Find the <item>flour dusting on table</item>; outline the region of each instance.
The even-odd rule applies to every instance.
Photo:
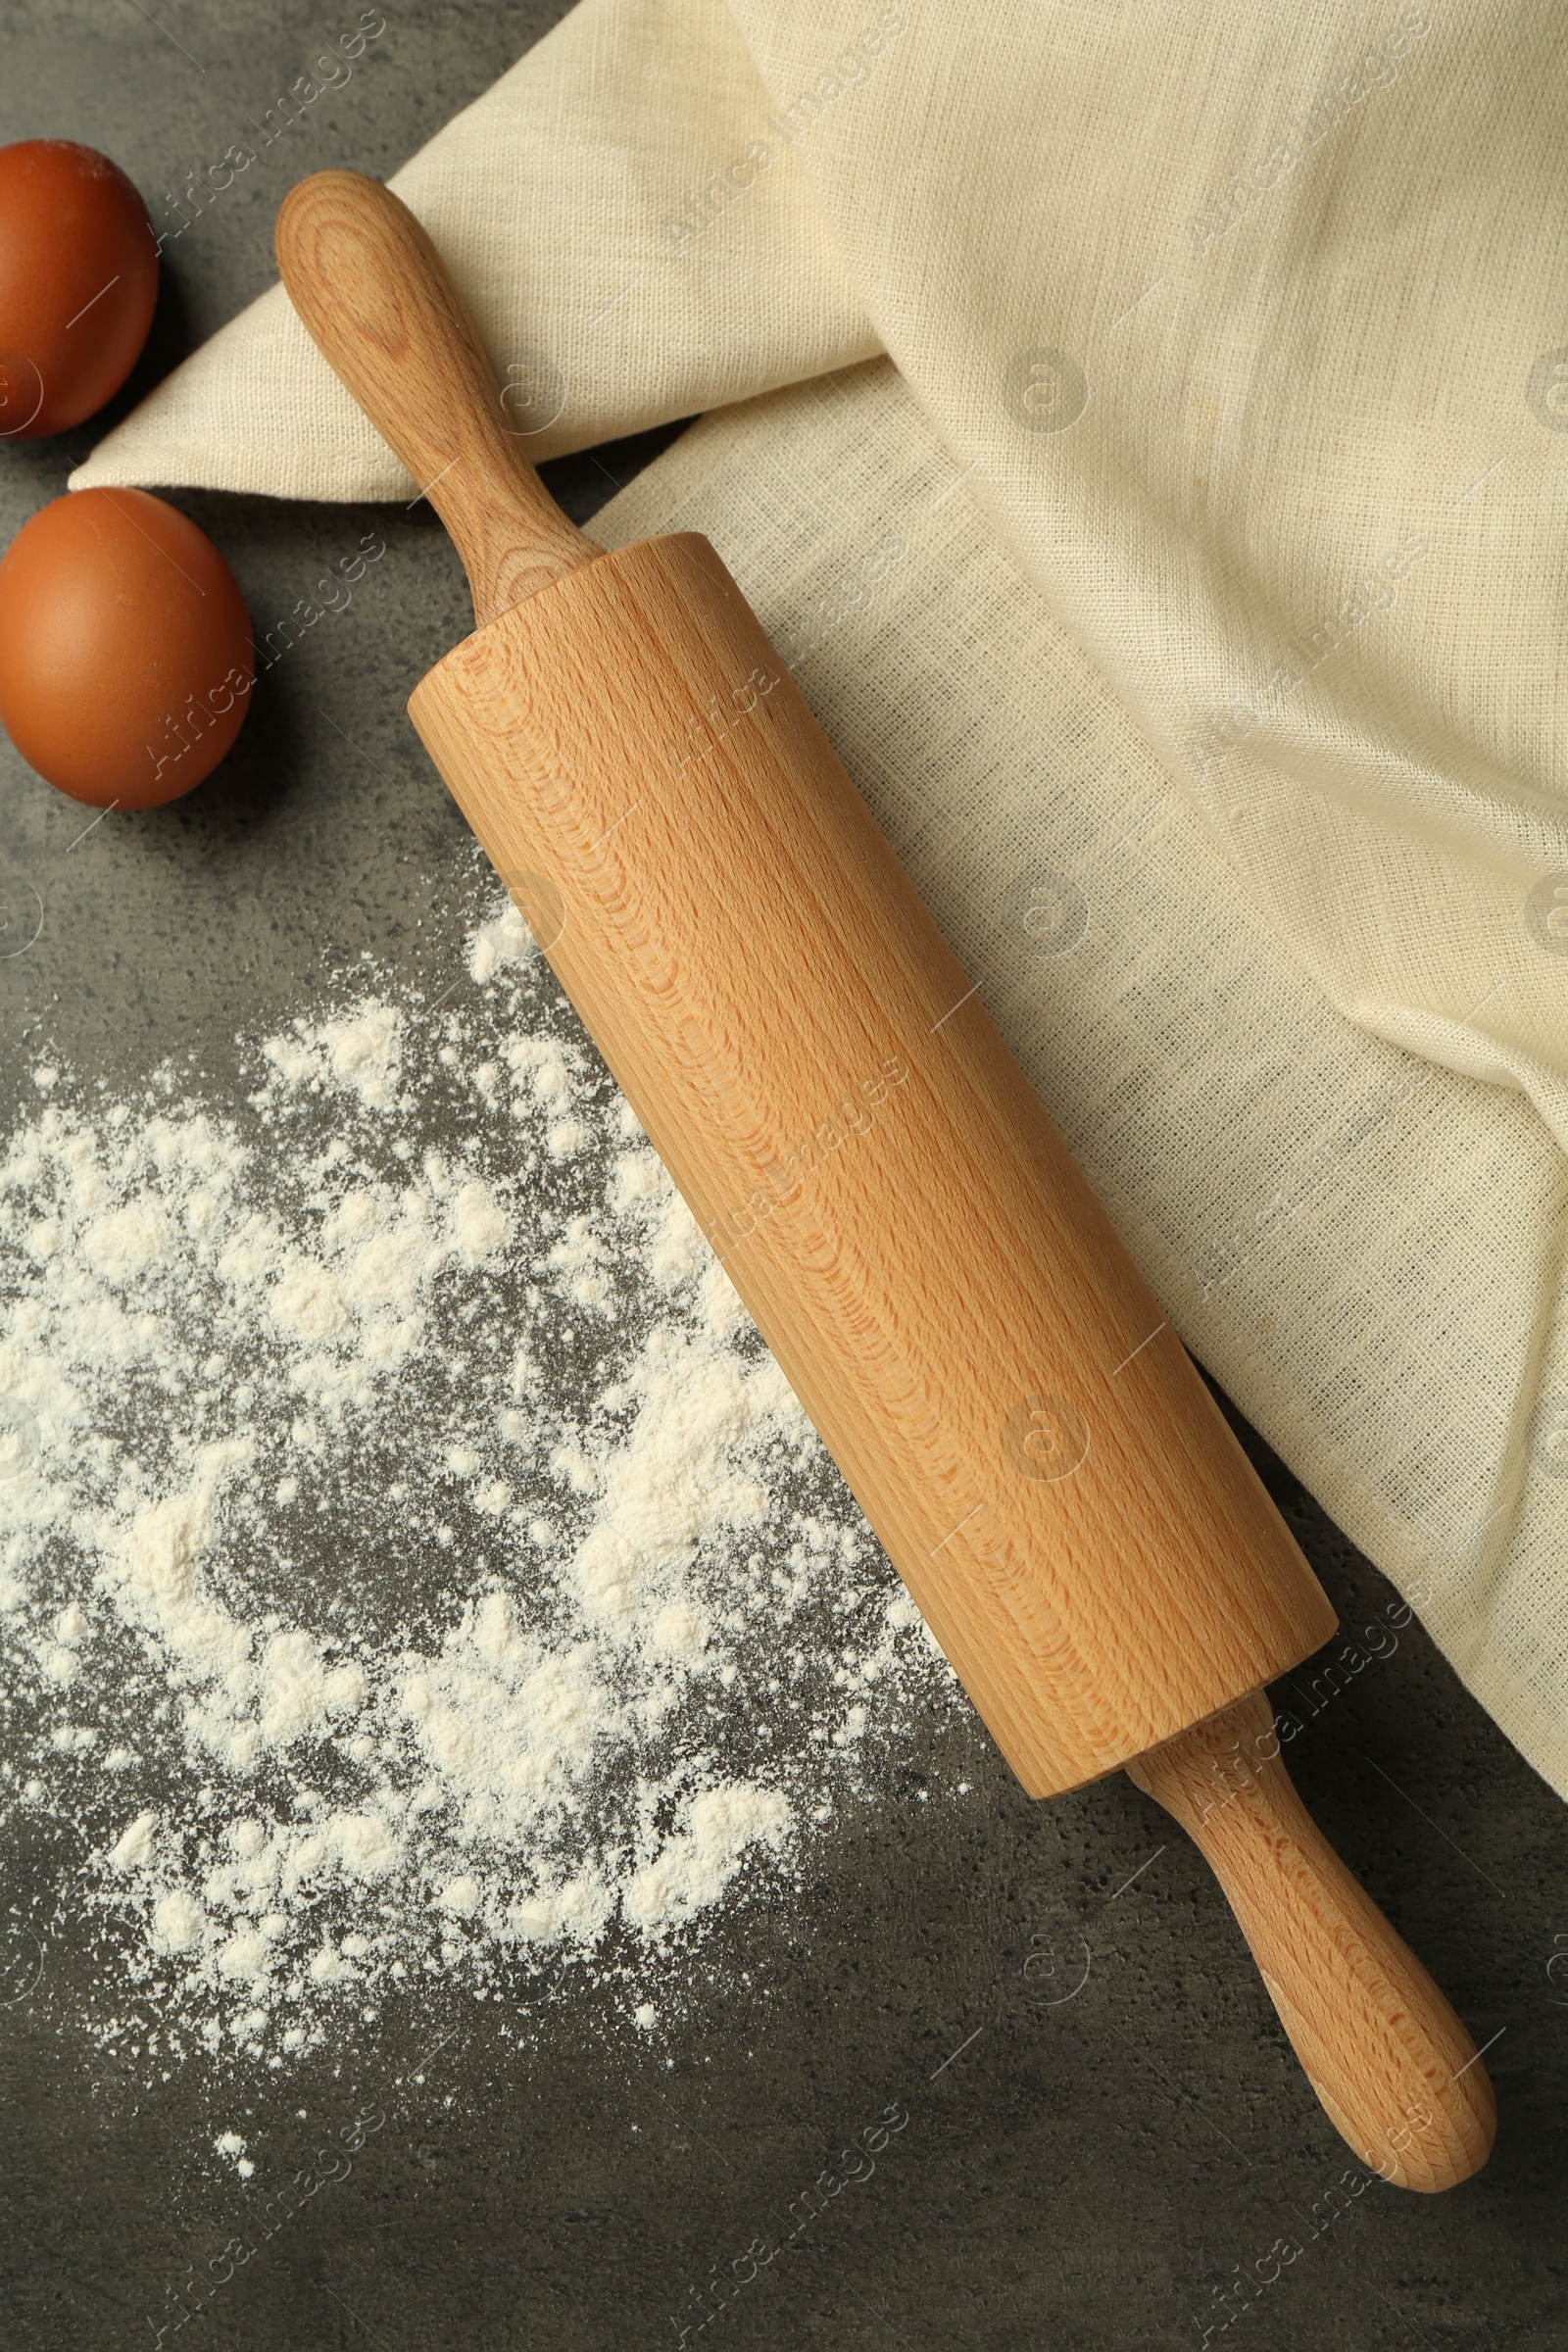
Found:
[[[11,1664],[4,1796],[11,1833],[50,1830],[70,1852],[59,1903],[102,1920],[86,2034],[161,2068],[196,2052],[282,2064],[399,1987],[454,1976],[479,1998],[564,1963],[612,1987],[642,2031],[666,2009],[682,1955],[728,1901],[785,1896],[814,1838],[864,1788],[868,1755],[960,1698],[950,1675],[623,1100],[586,1051],[519,917],[507,907],[469,938],[468,981],[431,1008],[369,973],[350,1000],[242,1048],[253,1091],[233,1102],[201,1095],[172,1066],[126,1100],[40,1060],[37,1102],[0,1158],[0,1603]]]

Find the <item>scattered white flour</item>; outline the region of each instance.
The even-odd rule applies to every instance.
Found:
[[[398,1009],[373,1000],[348,1018],[318,1025],[296,1019],[292,1031],[265,1040],[263,1051],[290,1084],[320,1092],[323,1086],[354,1092],[365,1104],[381,1109],[392,1105],[401,1057],[403,1019]]]
[[[11,1664],[1,1791],[11,1827],[69,1824],[76,1851],[52,1928],[95,1912],[104,1929],[84,2034],[166,2072],[192,2054],[276,2066],[432,1978],[513,1997],[568,1959],[645,2033],[680,2002],[681,1956],[728,1902],[787,1899],[809,1846],[933,1713],[962,1706],[956,1687],[623,1101],[583,1046],[547,966],[510,906],[469,937],[471,987],[435,1008],[375,994],[243,1047],[259,1083],[238,1102],[189,1093],[173,1069],[121,1101],[52,1061],[34,1071],[38,1102],[0,1157],[0,1617]],[[226,2132],[216,2145],[248,2173],[243,2141]]]
[[[534,952],[535,944],[525,918],[509,898],[500,912],[479,926],[470,936],[468,944],[468,967],[471,978],[480,985],[488,983],[504,965],[523,963]]]
[[[239,2133],[229,2131],[218,2135],[214,2143],[215,2151],[232,2162],[237,2173],[243,2179],[251,2178],[255,2171],[255,2163],[246,2154],[246,2142]]]

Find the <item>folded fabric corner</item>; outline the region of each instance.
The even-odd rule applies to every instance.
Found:
[[[417,487],[318,353],[279,285],[269,289],[178,368],[98,445],[69,478],[70,490],[103,486],[189,486],[305,499],[346,500],[408,498]]]
[[[494,364],[509,428],[533,462],[737,401],[877,355],[881,346],[824,223],[800,153],[772,124],[768,94],[721,0],[585,0],[389,179],[438,246]],[[417,487],[318,356],[277,285],[212,337],[111,432],[71,477],[71,486],[172,484],[318,500],[408,499]]]

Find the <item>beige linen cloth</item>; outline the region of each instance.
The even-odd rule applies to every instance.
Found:
[[[1568,1104],[1568,249],[1563,113],[1568,23],[1555,0],[1263,9],[1227,0],[586,0],[392,181],[427,223],[481,324],[525,450],[543,457],[696,410],[710,413],[598,518],[606,542],[678,526],[708,531],[743,583],[1185,1340],[1343,1526],[1408,1595],[1468,1685],[1544,1775],[1568,1793],[1568,1330],[1562,1277]],[[411,497],[414,486],[320,364],[276,289],[217,335],[104,442],[74,483],[199,484],[315,498]],[[1370,1669],[1346,1626],[1340,1679]]]

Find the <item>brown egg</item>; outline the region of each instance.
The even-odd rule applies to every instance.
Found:
[[[36,439],[76,424],[99,409],[124,381],[144,343],[152,319],[158,285],[158,250],[148,211],[133,184],[113,161],[91,149],[66,140],[38,139],[0,147],[0,437]]]
[[[59,498],[25,523],[0,561],[0,721],[24,760],[60,791],[96,806],[143,809],[178,797],[206,777],[227,752],[242,722],[255,673],[250,622],[243,596],[221,554],[198,527],[166,503],[138,489],[88,489]]]

